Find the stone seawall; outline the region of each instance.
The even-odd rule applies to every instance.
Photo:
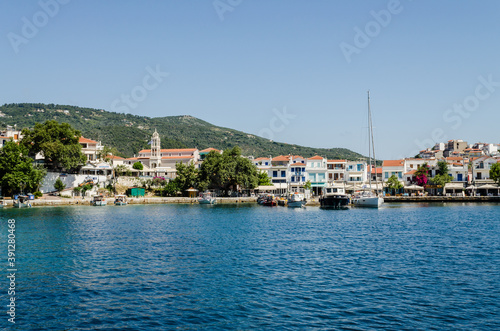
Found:
[[[172,198],[168,197],[142,197],[140,198],[128,198],[127,200],[129,204],[170,204],[174,203],[181,204],[198,204],[198,199],[194,198],[176,197]],[[29,201],[32,207],[43,206],[81,205],[90,205],[90,199],[72,198],[62,198],[60,199],[38,199]],[[216,198],[216,202],[219,204],[235,204],[256,203],[257,199],[253,197],[240,197],[236,198]],[[13,204],[13,200],[5,200],[4,205],[11,208]],[[114,201],[114,197],[106,198],[106,200],[108,205],[113,205]]]
[[[388,197],[384,197],[384,202],[388,203],[395,202],[500,202],[500,196],[461,196],[463,197],[455,196],[417,196],[413,197],[409,196],[402,196],[398,197],[394,196],[390,196]]]

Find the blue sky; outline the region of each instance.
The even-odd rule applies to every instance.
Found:
[[[284,142],[317,147],[344,147],[367,155],[367,89],[371,94],[377,157],[387,159],[409,156],[432,142],[453,139],[499,143],[500,103],[500,26],[498,1],[319,1],[227,0],[205,1],[94,1],[43,0],[39,1],[2,1],[0,5],[0,103],[37,102],[67,104],[150,116],[191,115],[221,126],[229,127]]]

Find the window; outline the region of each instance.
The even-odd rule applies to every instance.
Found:
[[[402,172],[398,172],[398,178],[401,179],[402,177]]]
[[[265,162],[266,167],[268,164],[268,162]]]
[[[281,177],[286,177],[286,171],[281,171]]]
[[[357,171],[362,171],[362,164],[357,164]]]
[[[302,181],[306,182],[305,181],[305,176],[303,176],[302,179]]]
[[[385,179],[388,179],[389,178],[389,174],[390,173],[386,172],[384,174]]]
[[[273,177],[277,177],[278,176],[277,171],[273,171]]]

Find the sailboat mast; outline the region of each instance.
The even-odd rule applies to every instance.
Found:
[[[368,131],[369,151],[369,179],[370,191],[371,189],[371,185],[372,167],[371,154],[372,150],[371,149],[371,136],[372,138],[371,131],[371,119],[370,100],[370,92],[369,89],[367,92],[368,96]]]
[[[369,123],[370,133],[371,143],[372,153],[374,161],[375,167],[375,174],[376,174],[375,178],[376,192],[378,196],[378,181],[376,169],[376,160],[374,144],[374,138],[373,131],[372,118],[370,105],[370,101],[368,106],[369,118]],[[368,92],[368,100],[369,98],[369,90]],[[370,168],[371,170],[371,165]]]

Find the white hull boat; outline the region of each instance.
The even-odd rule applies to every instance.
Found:
[[[210,192],[206,192],[201,194],[198,200],[199,204],[215,204],[216,202],[216,198],[212,196]]]

